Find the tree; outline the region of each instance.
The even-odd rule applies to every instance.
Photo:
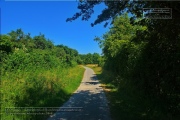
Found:
[[[69,64],[73,66],[77,63],[78,59],[78,55],[79,55],[77,50],[73,49],[63,45],[58,45],[55,47],[63,49],[65,53],[65,61]]]
[[[94,54],[89,53],[87,54],[80,54],[79,56],[79,60],[80,64],[99,64],[100,56],[98,53],[92,53]]]
[[[99,60],[100,56],[98,53],[93,53],[92,56],[92,63],[95,64],[99,64]]]
[[[16,31],[12,31],[9,33],[7,34],[10,35],[12,40],[15,41],[22,40],[25,36],[23,31],[21,30],[23,29],[17,29]]]
[[[161,1],[133,1],[129,0],[115,1],[94,1],[88,0],[86,1],[82,1],[78,3],[78,7],[77,7],[80,11],[81,12],[77,12],[72,18],[67,18],[66,22],[75,20],[81,16],[82,16],[82,20],[89,20],[91,16],[94,12],[93,8],[97,5],[104,3],[106,6],[100,15],[98,15],[97,19],[90,25],[94,26],[95,25],[103,22],[106,21],[105,26],[107,26],[110,21],[108,20],[112,20],[111,23],[113,23],[114,18],[121,15],[125,12],[131,13],[133,15],[131,18],[132,21],[137,18],[141,18],[143,14],[142,8],[170,8],[172,9],[172,13],[173,19],[179,19],[180,10],[178,7],[180,4],[180,2],[176,2],[167,0]],[[148,14],[147,15],[148,17]]]
[[[180,82],[179,84],[180,72],[180,33],[180,8],[179,10],[180,2],[178,1],[136,1],[125,0],[119,1],[92,1],[88,1],[79,2],[78,9],[81,11],[77,13],[72,17],[67,19],[66,21],[72,21],[82,16],[82,20],[88,20],[94,12],[93,8],[97,5],[104,3],[106,7],[93,23],[90,25],[93,26],[103,22],[107,22],[103,25],[106,27],[109,23],[113,26],[108,33],[103,35],[103,39],[96,37],[95,40],[99,42],[103,50],[104,58],[105,62],[104,67],[116,74],[114,76],[120,76],[124,80],[130,78],[133,80],[135,86],[144,91],[146,95],[152,99],[158,99],[167,105],[161,107],[167,111],[170,111],[174,115],[178,113],[179,109],[179,96],[180,88],[179,90]],[[172,19],[149,19],[142,17],[143,13],[142,8],[170,8],[172,11]],[[126,17],[122,18],[117,18],[125,13],[126,12],[131,13],[131,18],[126,22]],[[145,12],[145,16],[149,16],[151,15]]]
[[[37,36],[34,36],[33,41],[34,39],[35,47],[38,49],[49,49],[47,48],[51,49],[53,47],[53,43],[49,40],[46,40],[45,35],[41,34]]]
[[[88,53],[85,58],[86,64],[92,64],[93,63],[92,58],[92,54],[90,53]]]
[[[148,43],[145,54],[154,55],[154,59],[153,57],[151,57],[153,61],[159,59],[159,61],[162,61],[162,59],[167,59],[166,56],[170,55],[172,59],[168,62],[164,60],[164,64],[172,64],[177,64],[178,58],[178,54],[173,54],[175,53],[179,53],[180,49],[179,44],[180,44],[179,40],[180,32],[180,9],[177,7],[180,6],[180,2],[178,1],[174,2],[174,1],[133,1],[128,0],[120,1],[90,1],[86,0],[88,1],[83,1],[78,3],[78,9],[81,11],[77,13],[72,17],[67,19],[66,21],[72,21],[82,16],[82,20],[89,20],[90,16],[94,13],[94,9],[93,11],[94,6],[104,3],[106,7],[93,23],[91,25],[93,26],[102,22],[106,21],[105,26],[106,26],[110,19],[112,24],[116,24],[116,18],[121,15],[125,12],[131,13],[132,17],[130,18],[131,24],[138,25],[146,26],[148,30],[141,31],[143,32],[136,31],[136,36],[135,41],[144,41],[148,42]],[[123,36],[118,36],[119,38],[117,38],[117,37],[113,31],[114,30],[115,30],[117,34],[119,32],[124,34],[123,32],[123,28],[121,27],[122,31],[117,31],[114,27],[111,32],[110,32],[104,36],[107,39],[105,43],[100,44],[111,44],[109,45],[111,46],[105,45],[104,46],[103,50],[106,55],[104,56],[112,56],[118,53],[119,45],[124,41],[122,41],[116,40],[122,37]],[[172,9],[172,19],[165,20],[163,19],[150,19],[142,18],[143,13],[142,9],[144,8],[168,8]],[[177,76],[174,79],[174,86],[176,86],[177,80],[178,76],[174,74],[173,76]],[[156,68],[156,75],[159,76],[159,73],[160,65],[159,68]],[[149,64],[151,65],[151,67],[156,65],[154,64]],[[146,16],[148,17],[149,15],[147,12]],[[139,22],[136,22],[138,18],[139,18]],[[124,30],[128,32],[132,30]],[[155,55],[153,54],[158,54],[161,56]],[[169,70],[170,73],[173,70]],[[161,84],[162,81],[157,84]],[[147,56],[145,57],[149,57],[151,56]],[[151,70],[149,71],[153,71],[155,70]],[[155,78],[154,81],[156,81]],[[161,63],[156,63],[159,64]],[[164,70],[166,69],[165,67]],[[159,91],[160,93],[160,88]]]

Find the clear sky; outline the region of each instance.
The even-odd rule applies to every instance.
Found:
[[[1,34],[6,34],[13,30],[20,28],[26,33],[31,33],[31,37],[32,37],[39,34],[40,33],[44,34],[46,38],[48,38],[53,41],[54,45],[62,44],[74,49],[79,50],[77,51],[81,54],[94,53],[94,52],[101,53],[101,49],[99,48],[98,43],[94,41],[94,37],[97,36],[102,36],[107,30],[108,32],[108,27],[106,28],[103,27],[104,23],[97,25],[93,27],[90,25],[97,17],[101,12],[105,5],[102,4],[97,6],[94,10],[95,12],[89,21],[82,21],[81,18],[78,19],[72,22],[66,22],[67,17],[72,17],[75,13],[79,11],[77,8],[78,2],[75,0],[69,0],[65,1],[61,0],[55,0],[52,2],[47,1],[49,0],[39,0],[39,2],[38,2],[34,0],[7,0],[5,1],[1,0],[0,4],[1,10]]]

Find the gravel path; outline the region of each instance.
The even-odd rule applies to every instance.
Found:
[[[111,120],[108,106],[106,97],[103,91],[102,87],[100,87],[100,84],[93,70],[87,67],[83,67],[86,69],[84,75],[83,79],[79,87],[65,104],[63,104],[60,108],[61,111],[56,112],[55,114],[51,116],[48,120]],[[62,110],[66,110],[67,111],[62,111]]]

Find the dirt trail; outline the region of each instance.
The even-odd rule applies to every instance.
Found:
[[[79,87],[65,104],[63,104],[60,108],[61,111],[57,112],[48,119],[49,120],[111,120],[108,106],[106,97],[103,91],[102,87],[100,87],[100,84],[93,70],[87,67],[83,67],[86,69],[84,74],[83,79]],[[63,109],[69,110],[71,111],[65,111],[62,112]]]

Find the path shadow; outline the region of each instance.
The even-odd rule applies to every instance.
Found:
[[[80,82],[87,85],[95,85],[99,84],[98,80],[97,82]]]
[[[98,79],[96,75],[97,74],[93,74],[92,78],[91,76],[90,79],[94,81],[98,81]]]
[[[106,100],[105,95],[102,90],[103,89],[99,88],[94,91],[88,90],[82,90],[78,91],[75,93],[73,95],[60,109],[60,110],[50,117],[48,120],[57,120],[61,119],[74,120],[85,120],[83,119],[90,120],[110,120],[110,117],[108,105]],[[66,109],[67,107],[67,111],[60,111],[65,107]],[[77,107],[79,110],[80,111],[77,111]],[[70,110],[72,111],[68,111],[68,110],[72,109]],[[80,107],[81,109],[79,109]]]

